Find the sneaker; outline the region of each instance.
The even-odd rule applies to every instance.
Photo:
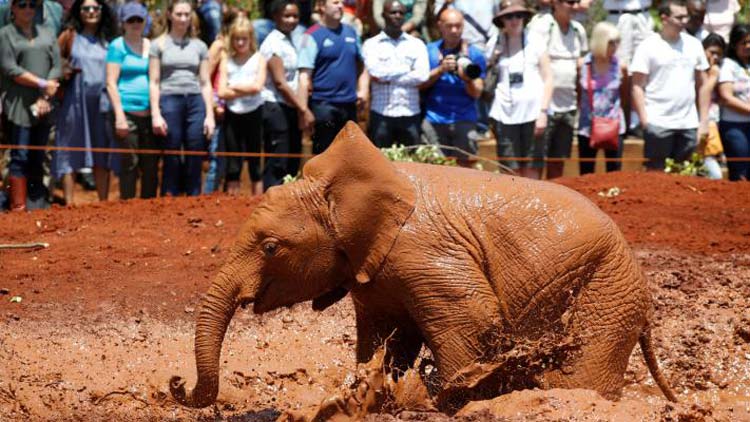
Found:
[[[80,184],[84,189],[88,191],[92,191],[96,190],[96,186],[94,178],[93,173],[76,173],[76,182]]]

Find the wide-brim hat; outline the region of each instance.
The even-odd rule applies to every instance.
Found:
[[[509,14],[520,12],[526,14],[529,18],[533,13],[533,11],[525,6],[525,2],[522,0],[505,0],[500,5],[501,9],[499,13],[493,18],[493,24],[498,27],[502,29],[502,18]]]

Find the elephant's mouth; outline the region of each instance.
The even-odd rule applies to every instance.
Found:
[[[324,310],[340,300],[346,296],[349,290],[344,287],[340,286],[331,290],[316,298],[312,302],[312,306],[313,310],[318,311]]]

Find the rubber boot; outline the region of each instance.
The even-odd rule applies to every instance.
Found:
[[[19,177],[9,176],[10,194],[10,207],[11,211],[26,211],[27,189],[27,181],[25,177]]]

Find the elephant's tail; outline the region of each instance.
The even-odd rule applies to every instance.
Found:
[[[647,366],[652,376],[663,393],[668,400],[674,402],[678,401],[668,382],[661,371],[655,355],[651,337],[651,329],[649,325],[647,325],[639,337],[639,343]]]

